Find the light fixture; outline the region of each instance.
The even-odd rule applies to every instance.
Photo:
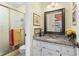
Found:
[[[56,3],[55,6],[58,6],[58,3]]]
[[[54,2],[53,3],[52,1],[51,6],[54,7],[58,6],[58,3]]]
[[[59,3],[54,2],[51,3],[51,4],[46,7],[49,9],[53,8],[59,5],[57,4]]]
[[[50,9],[51,7],[51,5],[48,5],[47,8]]]
[[[51,5],[53,7],[55,7],[55,2],[52,2]]]

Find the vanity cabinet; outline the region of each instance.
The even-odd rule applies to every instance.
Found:
[[[42,55],[47,56],[47,55],[50,56],[59,56],[60,54],[60,49],[61,47],[57,44],[52,43],[52,44],[47,42],[43,42],[41,41],[42,53]]]
[[[41,50],[38,48],[33,47],[33,53],[32,51],[33,54],[31,55],[36,56],[40,56],[41,54]]]
[[[32,50],[33,54],[31,55],[35,56],[39,55],[37,56],[74,56],[75,54],[75,48],[74,50],[73,46],[63,45],[62,44],[50,43],[37,40],[33,40],[33,49]]]

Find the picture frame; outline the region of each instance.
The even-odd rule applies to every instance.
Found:
[[[73,25],[76,25],[76,12],[75,10],[72,14],[72,21]]]
[[[75,9],[77,6],[76,2],[73,2],[73,9],[71,10],[75,10]]]
[[[40,16],[38,14],[34,13],[33,14],[33,25],[36,26],[40,26]]]
[[[72,25],[76,25],[76,10],[77,6],[76,2],[73,2],[73,6],[72,13]]]
[[[65,34],[65,8],[61,8],[63,9],[52,10],[54,11],[48,11],[44,13],[44,33],[47,34],[45,33],[56,34],[63,34],[61,35]]]
[[[41,30],[41,28],[34,28],[34,35],[40,34]]]

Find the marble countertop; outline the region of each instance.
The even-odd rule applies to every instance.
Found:
[[[54,43],[66,45],[72,46],[75,45],[66,39],[65,38],[63,35],[59,36],[61,35],[56,36],[52,35],[54,36],[44,36],[38,37],[34,37],[35,40],[38,40],[51,43]]]

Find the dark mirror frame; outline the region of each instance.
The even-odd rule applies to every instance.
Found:
[[[60,9],[55,10],[51,11],[48,11],[44,13],[44,33],[46,34],[50,34],[48,33],[53,34],[59,34],[64,35],[65,33],[65,8]],[[56,12],[57,11],[61,11],[62,13],[62,31],[60,32],[55,32],[47,31],[47,23],[46,25],[47,22],[46,15],[50,13],[50,12],[54,13],[52,12]]]

